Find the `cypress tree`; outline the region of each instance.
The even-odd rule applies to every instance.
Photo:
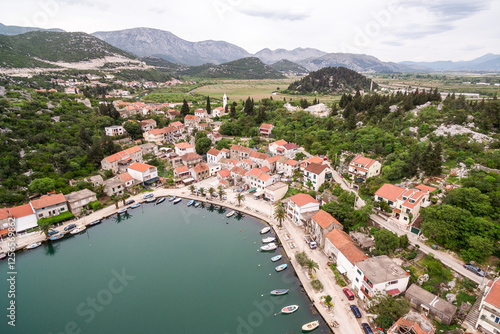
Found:
[[[210,98],[209,96],[207,97],[206,110],[208,115],[212,114],[211,113],[211,107]]]
[[[185,98],[183,101],[183,104],[181,108],[181,115],[184,116],[188,115],[190,113],[190,109],[188,104]]]

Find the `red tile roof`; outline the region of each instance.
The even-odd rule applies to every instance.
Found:
[[[189,168],[186,166],[181,166],[176,168],[175,167],[175,172],[178,174],[183,174],[181,173],[189,172]]]
[[[287,149],[285,150],[290,150],[298,148],[298,146],[294,143],[289,143],[284,145],[283,144],[283,148]]]
[[[319,202],[314,199],[311,195],[307,194],[300,193],[290,197],[290,200],[300,207],[301,207],[307,204],[312,203],[319,204]]]
[[[391,184],[384,184],[375,192],[375,196],[379,196],[385,199],[389,200],[393,202],[396,202],[397,198],[406,190],[402,188]]]
[[[365,254],[355,243],[349,235],[345,232],[339,229],[334,229],[325,236],[348,260],[352,264],[359,262],[367,258]]]
[[[269,158],[269,155],[267,154],[255,151],[252,151],[249,155],[249,157],[257,159],[265,160]]]
[[[123,174],[117,175],[125,182],[127,182],[133,180],[133,177],[127,172],[125,173],[121,173]]]
[[[10,214],[9,209],[5,208],[0,208],[0,220],[6,219],[10,217],[11,216],[11,212]]]
[[[277,141],[276,141],[273,143],[271,143],[278,146],[282,146],[287,144],[288,143],[284,140],[282,139]]]
[[[270,171],[270,170],[267,166],[263,166],[262,168],[261,166],[261,170],[266,173],[269,173]]]
[[[263,172],[258,168],[253,168],[253,169],[247,172],[246,175],[248,176],[252,176],[257,177]]]
[[[231,173],[239,174],[239,175],[243,176],[245,175],[247,171],[246,170],[241,168],[237,166],[235,166],[231,169]]]
[[[314,163],[310,163],[305,169],[305,171],[307,171],[317,175],[321,174],[327,167],[326,165],[322,165]]]
[[[377,161],[360,155],[357,155],[351,162],[351,164],[357,163],[365,167],[365,168],[369,168],[372,164],[376,162]]]
[[[238,145],[233,144],[230,149],[233,150],[242,152],[250,154],[252,151],[252,149]]]
[[[324,229],[328,228],[331,224],[336,223],[336,224],[341,225],[332,215],[327,212],[323,210],[319,210],[316,214],[313,215],[312,219],[319,225]]]
[[[207,155],[211,155],[215,156],[219,155],[219,154],[221,151],[214,148],[211,148],[207,153]]]
[[[141,148],[138,146],[134,146],[132,147],[114,154],[105,158],[108,162],[112,163],[119,160],[127,158],[132,154],[137,152],[141,151]]]
[[[231,174],[230,173],[228,169],[224,169],[219,171],[218,170],[218,174],[221,178],[225,178],[230,177]]]
[[[260,129],[266,129],[268,130],[274,127],[272,124],[268,124],[264,123],[260,126]]]
[[[156,168],[157,167],[150,165],[144,163],[136,162],[132,164],[127,168],[141,172],[144,172],[151,168]]]
[[[415,188],[420,190],[424,192],[425,192],[429,191],[427,192],[431,193],[436,190],[438,189],[436,188],[422,184],[419,185],[415,187]]]
[[[275,155],[275,156],[268,158],[267,161],[272,164],[273,163],[275,163],[280,157],[279,155]]]
[[[500,308],[500,278],[497,278],[494,282],[491,288],[488,292],[486,296],[484,301],[498,308]]]
[[[265,182],[269,180],[270,179],[270,175],[267,174],[263,172],[258,176],[258,179],[263,181]]]
[[[176,143],[174,146],[181,149],[194,148],[192,147],[195,147],[190,144],[186,142],[182,142],[180,143]]]
[[[33,200],[30,202],[32,206],[35,210],[66,202],[66,200],[63,194],[59,192],[59,194],[48,196],[50,195],[45,195],[39,198],[40,199]]]
[[[172,123],[169,125],[179,128],[181,128],[185,125],[179,121],[177,121]]]
[[[193,115],[186,115],[184,119],[187,120],[196,120],[197,118],[197,116]]]
[[[196,153],[192,152],[188,153],[187,153],[181,156],[180,158],[185,161],[189,161],[199,159],[203,158],[202,157]]]
[[[210,170],[209,169],[209,168],[206,164],[202,163],[192,168],[195,173],[198,174],[204,171]]]

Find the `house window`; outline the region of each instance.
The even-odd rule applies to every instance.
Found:
[[[354,279],[357,281],[355,282],[359,282],[359,278]]]
[[[357,268],[357,273],[360,275],[362,275],[362,272],[358,269]]]
[[[407,220],[409,219],[406,217],[404,217],[405,222]]]
[[[397,284],[398,282],[398,280],[393,281],[389,282],[389,285]]]

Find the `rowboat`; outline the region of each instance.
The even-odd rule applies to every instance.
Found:
[[[266,227],[260,230],[260,234],[264,234],[268,233],[271,229],[271,227],[267,226],[269,227]]]
[[[124,208],[118,211],[117,212],[118,215],[121,215],[126,213],[127,212],[127,208]]]
[[[264,243],[268,243],[273,242],[277,239],[273,236],[271,237],[263,238],[262,241]]]
[[[177,196],[173,196],[169,198],[169,201],[172,202],[177,198]]]
[[[153,197],[146,199],[146,201],[144,202],[148,203],[152,203],[157,201],[157,199]]]
[[[172,202],[175,204],[176,204],[182,201],[182,198],[177,198]]]
[[[280,260],[282,257],[282,255],[277,255],[271,258],[272,263],[273,262],[276,262]]]
[[[275,268],[276,271],[279,272],[285,270],[287,268],[287,264],[282,264],[276,267]]]
[[[269,293],[272,295],[283,295],[288,293],[289,291],[289,289],[275,289],[277,290],[273,290]]]
[[[194,204],[194,200],[190,200],[187,204],[188,207]]]
[[[277,249],[277,245],[274,243],[270,243],[260,247],[261,250],[264,251],[271,251]]]
[[[41,242],[38,242],[31,244],[25,247],[27,250],[32,249],[39,247],[42,243]]]
[[[317,320],[303,325],[302,328],[303,331],[311,331],[319,327],[319,321]]]
[[[196,201],[194,204],[194,208],[195,206],[196,208],[200,206],[201,204],[201,202],[200,201]]]
[[[163,203],[166,199],[165,197],[163,197],[159,198],[156,202],[156,205]]]
[[[91,226],[93,226],[101,223],[101,220],[96,220],[90,223],[88,224]]]
[[[228,218],[234,215],[235,213],[235,211],[231,211],[225,215],[227,216],[225,217],[229,217]]]
[[[64,234],[60,234],[56,235],[50,238],[49,240],[53,241],[58,240],[64,237]]]
[[[132,205],[128,208],[133,209],[137,208],[142,205],[141,204],[141,203],[137,203]]]
[[[299,306],[297,305],[288,305],[290,306],[286,306],[282,308],[281,312],[287,314],[289,314],[294,312],[298,310]]]

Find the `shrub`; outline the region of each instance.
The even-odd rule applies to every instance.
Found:
[[[67,211],[56,216],[44,218],[42,218],[38,220],[38,224],[48,222],[46,223],[53,224],[58,223],[75,218],[75,217],[71,212]]]
[[[322,290],[324,286],[323,285],[320,280],[316,279],[312,281],[311,280],[311,285],[315,291],[317,291]]]
[[[94,211],[96,211],[102,208],[103,207],[101,203],[97,200],[95,201],[93,201],[88,204],[89,208]]]
[[[304,252],[297,253],[295,256],[296,259],[300,266],[304,267],[309,259],[306,253],[303,251]]]

